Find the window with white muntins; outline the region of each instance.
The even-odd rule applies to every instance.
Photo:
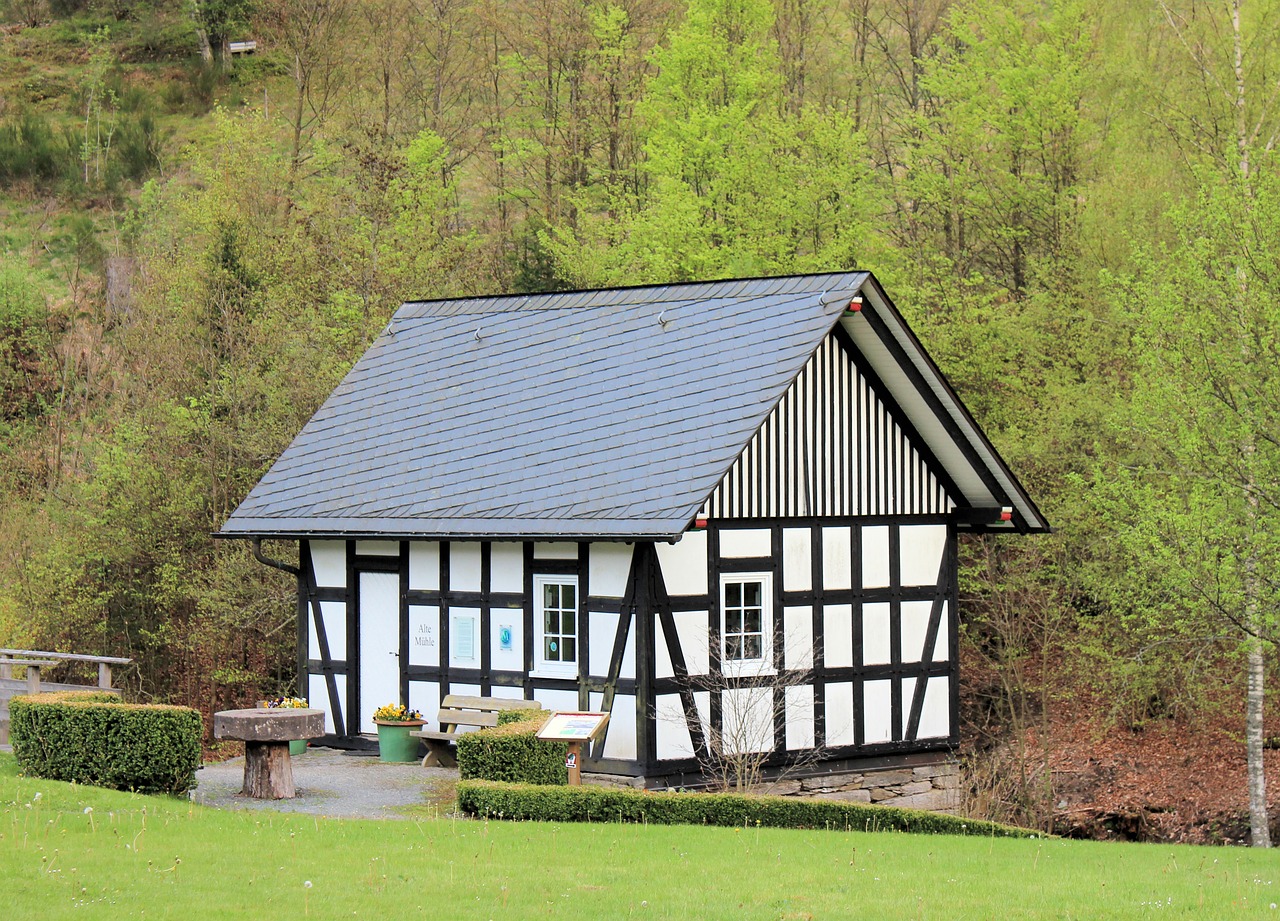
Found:
[[[577,635],[578,619],[577,578],[573,576],[534,576],[535,671],[541,674],[559,677],[578,677],[577,652]]]
[[[773,672],[772,649],[773,618],[772,611],[772,575],[767,573],[723,575],[721,582],[721,664],[723,673],[731,675],[769,674]]]

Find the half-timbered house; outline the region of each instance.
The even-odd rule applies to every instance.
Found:
[[[326,710],[331,743],[358,745],[378,705],[401,699],[432,717],[445,693],[533,698],[554,709],[604,709],[612,713],[606,736],[586,764],[590,770],[645,778],[649,784],[691,781],[714,744],[761,749],[772,767],[809,759],[826,771],[900,765],[953,747],[957,739],[957,534],[1046,531],[1047,523],[869,272],[850,273],[407,303],[223,527],[221,536],[297,540],[300,691]]]

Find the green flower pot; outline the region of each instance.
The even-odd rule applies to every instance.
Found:
[[[412,762],[418,760],[419,739],[409,736],[410,732],[421,728],[425,721],[388,722],[374,720],[378,727],[379,757],[381,761],[397,763]]]
[[[289,751],[291,756],[297,756],[305,753],[308,745],[308,740],[303,739],[301,740],[291,740],[289,743]]]

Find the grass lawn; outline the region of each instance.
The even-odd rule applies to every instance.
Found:
[[[5,918],[287,918],[610,919],[614,918],[909,919],[1225,917],[1258,916],[1280,920],[1280,862],[1274,851],[861,833],[651,826],[519,824],[430,818],[413,821],[355,821],[217,811],[170,798],[138,796],[19,777],[11,755],[0,756],[0,870]]]

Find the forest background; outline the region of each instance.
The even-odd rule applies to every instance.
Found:
[[[1280,735],[1265,677],[1276,672],[1280,558],[1280,152],[1280,2],[1234,0],[145,0],[0,0],[0,645],[133,656],[127,682],[139,697],[215,709],[294,689],[294,583],[252,559],[247,546],[210,537],[405,299],[863,268],[874,271],[1057,530],[1046,538],[967,540],[962,581],[965,785],[971,811],[1074,834],[1266,842],[1262,779],[1269,771],[1274,836]],[[229,41],[256,40],[256,54],[231,56]]]

